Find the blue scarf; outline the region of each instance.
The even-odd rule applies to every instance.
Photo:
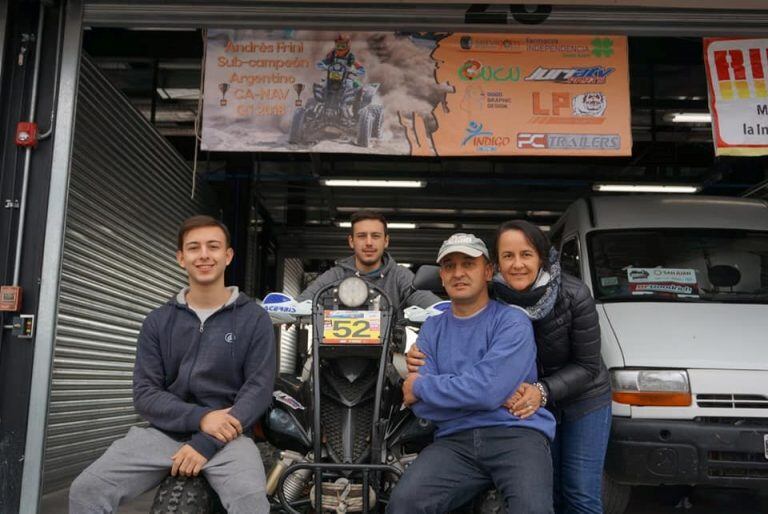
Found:
[[[552,246],[548,256],[549,268],[548,273],[541,269],[532,287],[526,291],[518,291],[508,286],[500,272],[494,275],[491,285],[494,298],[501,302],[519,307],[525,310],[530,319],[534,321],[542,319],[548,315],[553,309],[558,297],[561,283],[561,271],[558,252]]]

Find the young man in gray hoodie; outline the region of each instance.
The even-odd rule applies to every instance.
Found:
[[[74,481],[70,489],[70,514],[116,512],[119,504],[155,487],[168,475],[195,476],[202,472],[219,496],[228,513],[268,513],[269,507],[265,492],[265,474],[257,447],[249,435],[253,426],[271,402],[276,367],[274,333],[267,312],[235,288],[225,286],[224,273],[233,256],[228,229],[221,223],[209,216],[195,216],[184,221],[179,229],[177,259],[188,275],[189,286],[166,304],[150,313],[144,321],[138,340],[133,380],[134,407],[150,424],[148,428],[132,427],[125,437],[115,442]]]
[[[299,302],[312,299],[318,290],[349,276],[358,276],[383,289],[395,306],[400,306],[404,301],[404,306],[416,305],[424,309],[442,300],[429,291],[418,291],[411,288],[414,276],[412,272],[403,266],[398,266],[395,261],[386,251],[389,245],[389,236],[385,217],[376,211],[362,210],[354,213],[351,217],[351,226],[350,233],[347,237],[349,246],[354,251],[352,256],[338,260],[335,266],[322,274],[305,289],[296,299]]]

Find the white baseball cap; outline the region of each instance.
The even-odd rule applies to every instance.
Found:
[[[471,257],[477,257],[483,254],[489,261],[490,259],[488,250],[484,242],[473,234],[461,233],[455,233],[443,242],[438,254],[436,262],[439,264],[446,255],[457,252],[462,253]]]

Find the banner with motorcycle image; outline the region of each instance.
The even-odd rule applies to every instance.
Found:
[[[626,36],[610,36],[360,32],[343,34],[333,32],[278,30],[209,30],[207,36],[202,134],[202,149],[212,151],[264,151],[353,153],[426,156],[493,155],[630,156],[632,147]]]

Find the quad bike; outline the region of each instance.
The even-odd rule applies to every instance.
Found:
[[[261,429],[268,444],[260,445],[267,475],[267,493],[274,512],[302,513],[311,512],[383,512],[390,494],[407,465],[416,458],[419,451],[432,441],[434,427],[430,422],[416,418],[410,410],[403,408],[401,385],[406,372],[403,354],[406,324],[420,324],[427,316],[441,314],[448,301],[425,310],[410,306],[400,321],[396,315],[400,306],[394,305],[383,290],[357,277],[351,277],[319,290],[313,300],[298,305],[287,295],[274,293],[265,297],[263,305],[276,323],[296,321],[311,324],[312,341],[299,356],[296,373],[279,375],[276,382],[273,403],[261,420]],[[216,496],[203,477],[188,478],[168,477],[159,489],[151,513],[163,514],[170,512],[208,514],[220,509]],[[298,351],[281,347],[281,351]]]
[[[352,137],[356,145],[366,147],[370,145],[371,139],[381,137],[383,122],[383,106],[376,102],[379,83],[373,83],[360,85],[357,80],[364,72],[349,65],[342,60],[336,59],[331,64],[319,63],[317,67],[326,71],[326,77],[322,83],[313,83],[313,98],[308,100],[306,106],[296,108],[292,120],[289,135],[289,144],[300,144],[327,137],[331,134]]]

